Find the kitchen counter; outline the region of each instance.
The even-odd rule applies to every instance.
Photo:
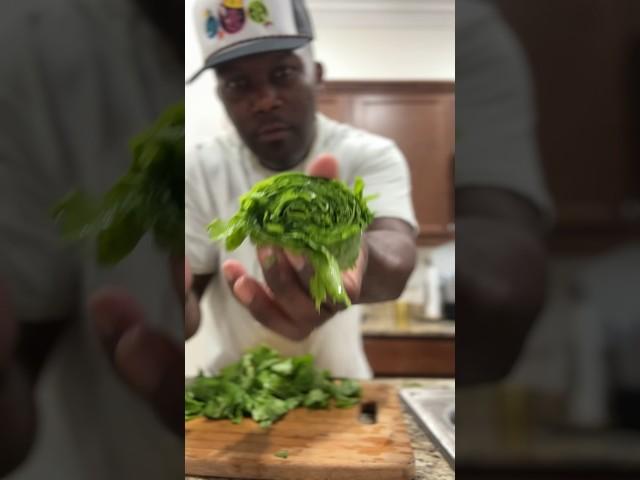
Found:
[[[368,316],[363,319],[361,329],[363,336],[374,336],[379,337],[383,336],[390,337],[420,337],[450,339],[455,338],[455,322],[447,320],[423,320],[409,319],[406,325],[401,326],[397,326],[393,319],[381,317],[370,317]]]
[[[380,304],[370,305],[363,307],[363,312],[361,329],[363,336],[390,337],[416,337],[446,339],[455,339],[455,322],[447,319],[428,319],[421,316],[418,308],[414,305],[407,305],[404,314],[404,319],[398,319],[398,311],[393,301]]]
[[[419,427],[410,413],[405,410],[405,417],[414,450],[416,465],[416,475],[414,480],[454,480],[455,474],[446,461],[436,449],[423,431]],[[394,385],[399,389],[401,388],[422,386],[432,388],[452,389],[455,385],[453,380],[413,379],[379,379],[375,382]],[[188,476],[186,480],[201,480],[203,479]],[[216,480],[232,480],[226,479],[216,478]]]
[[[459,465],[472,468],[515,469],[535,468],[557,470],[594,469],[608,467],[638,472],[640,468],[640,433],[618,429],[604,429],[580,430],[566,425],[566,403],[562,396],[539,393],[521,387],[490,385],[457,390],[456,394],[457,416],[462,441],[457,444],[457,457]]]

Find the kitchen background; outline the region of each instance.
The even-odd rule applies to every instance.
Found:
[[[367,354],[377,376],[404,376],[453,377],[455,365],[454,280],[455,260],[452,240],[454,235],[453,182],[455,44],[455,2],[451,0],[308,0],[316,32],[315,51],[317,60],[324,64],[326,83],[319,95],[319,109],[328,116],[394,139],[407,157],[413,177],[414,203],[420,227],[420,261],[400,301],[364,308],[363,332]],[[203,77],[185,90],[187,147],[223,129],[232,128],[215,96],[214,76],[207,72]],[[185,2],[187,23],[185,30],[186,74],[196,70],[201,64],[200,54],[191,23],[193,0]],[[185,375],[194,375],[206,359],[206,337],[196,335],[186,344]]]
[[[555,223],[548,240],[550,259],[547,302],[509,379],[501,384],[457,390],[456,400],[459,422],[457,473],[468,474],[468,478],[564,478],[637,478],[640,467],[640,356],[640,172],[640,2],[629,0],[611,2],[604,0],[498,0],[494,2],[521,43],[530,65],[538,116],[538,136],[542,163],[555,204]]]

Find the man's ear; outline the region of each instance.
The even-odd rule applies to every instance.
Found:
[[[315,70],[315,80],[316,86],[320,86],[323,84],[324,80],[324,67],[322,63],[318,62],[314,62]]]

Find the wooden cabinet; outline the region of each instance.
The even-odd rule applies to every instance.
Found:
[[[564,250],[585,246],[592,250],[603,248],[622,241],[631,234],[640,235],[640,135],[640,3],[635,0],[591,0],[539,1],[497,0],[503,16],[521,42],[530,64],[534,82],[542,159],[550,189],[556,203],[557,227],[553,235],[553,244]]]
[[[319,110],[330,117],[374,133],[393,139],[407,158],[412,177],[413,202],[420,227],[420,244],[436,244],[453,238],[454,222],[453,162],[454,142],[454,83],[435,82],[328,82],[320,93],[318,99]]]
[[[455,376],[455,338],[436,338],[408,336],[404,337],[365,335],[364,340],[364,348],[368,359],[375,376],[424,377],[445,377],[450,378]]]

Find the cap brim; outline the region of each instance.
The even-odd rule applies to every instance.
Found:
[[[279,36],[281,37],[263,38],[247,40],[220,50],[209,57],[201,69],[191,76],[186,83],[188,84],[196,80],[198,76],[206,70],[236,59],[256,54],[284,50],[294,50],[302,47],[309,43],[312,39],[306,36]]]

